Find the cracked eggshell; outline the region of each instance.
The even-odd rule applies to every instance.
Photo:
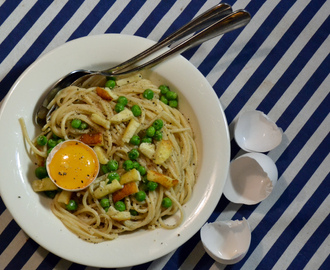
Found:
[[[277,181],[278,176],[278,172],[275,164],[271,158],[264,154],[258,153],[247,153],[237,158],[231,162],[228,177],[223,192],[226,198],[232,202],[237,203],[251,205],[256,204],[267,198],[272,191]]]
[[[281,143],[283,131],[270,119],[263,112],[259,111],[249,111],[240,115],[235,125],[234,130],[234,134],[235,140],[240,148],[248,152],[267,152],[273,149]]]
[[[227,221],[217,221],[213,223],[206,223],[202,228],[200,233],[202,242],[205,250],[214,260],[223,264],[233,264],[238,262],[244,257],[248,250],[250,245],[251,239],[251,234],[250,227],[247,220],[244,217],[243,220]]]

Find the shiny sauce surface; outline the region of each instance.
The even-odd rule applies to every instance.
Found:
[[[56,185],[63,189],[72,190],[82,189],[88,186],[97,176],[99,169],[99,164],[96,153],[88,146],[81,142],[72,140],[73,141],[66,141],[55,147],[47,159],[47,168],[50,178],[54,181]]]

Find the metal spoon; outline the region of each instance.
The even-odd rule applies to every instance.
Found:
[[[43,126],[55,107],[47,108],[49,103],[60,90],[70,85],[75,85],[79,82],[80,83],[92,75],[98,74],[108,76],[121,75],[126,74],[155,66],[166,58],[176,53],[180,53],[188,49],[198,45],[210,39],[244,26],[250,21],[251,17],[249,13],[243,10],[239,10],[228,15],[231,11],[231,7],[226,4],[220,4],[204,13],[183,27],[166,39],[156,44],[150,48],[129,60],[113,68],[101,71],[81,70],[73,71],[62,78],[52,86],[50,91],[40,107],[37,110],[35,119],[38,125]],[[145,63],[137,67],[129,68],[131,66],[142,59],[167,45],[171,44],[176,41],[200,29],[198,33],[186,39],[164,53]],[[202,31],[202,27],[205,27]]]

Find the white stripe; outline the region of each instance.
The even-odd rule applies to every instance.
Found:
[[[197,67],[200,65],[218,43],[221,40],[222,36],[219,36],[202,44],[190,59],[190,62]],[[247,41],[246,37],[244,37],[244,39],[241,38],[242,34],[242,32],[236,41],[232,46],[235,44],[235,54],[237,55],[241,50],[246,43]],[[237,10],[238,9],[243,9],[247,6],[250,1],[251,0],[242,0],[240,1],[236,1],[234,5],[232,7],[233,11]],[[202,9],[204,11],[209,8],[211,7],[211,5],[207,8],[204,7],[207,5],[204,5],[197,15],[201,14]],[[212,72],[207,76],[212,76],[212,74],[216,76],[218,76],[218,72],[212,73]],[[240,40],[239,45],[241,47],[240,49],[236,46],[238,42],[238,40]],[[219,3],[217,2],[219,1],[215,1],[215,2],[212,6]],[[249,31],[249,36],[252,36],[250,32]],[[230,55],[231,58],[234,55]],[[209,77],[206,78],[209,79]],[[214,84],[213,82],[212,85]]]
[[[0,45],[3,41],[17,25],[29,11],[36,2],[36,0],[27,1],[23,2],[23,0],[8,17],[3,23],[0,27]]]
[[[121,0],[119,1],[115,1],[115,2],[99,21],[90,33],[89,35],[96,35],[105,33],[109,27],[117,18],[128,4],[131,1],[127,0]]]
[[[153,29],[149,35],[148,34],[148,39],[149,39],[157,41],[161,38],[169,27],[177,18],[190,2],[189,0],[182,0],[180,1],[176,1],[172,7],[170,9]]]
[[[309,157],[309,153],[312,153],[318,146],[320,141],[322,141],[327,135],[326,127],[329,125],[328,121],[324,121],[306,144],[283,174],[281,178],[278,181],[273,191],[267,199],[260,203],[250,216],[248,219],[252,232],[283,193],[287,187],[304,165]],[[292,123],[288,128],[285,134],[288,140],[292,141],[297,134],[302,122],[307,122],[298,120],[301,119],[305,119],[309,117],[322,101],[326,95],[325,95],[324,91],[317,91],[301,111],[296,118],[298,121]],[[230,203],[219,216],[216,220],[231,220],[239,209],[241,205]],[[283,143],[277,148],[279,149],[277,157],[271,157],[275,162],[280,156],[279,152],[283,153],[288,145]],[[259,254],[249,258],[246,263],[254,264],[254,267],[250,267],[251,270],[257,265],[255,262],[256,258],[264,258]],[[260,243],[260,245],[264,245],[264,238]],[[319,87],[327,85],[326,82]],[[263,256],[266,252],[261,251]],[[304,109],[308,111],[307,115]],[[188,260],[191,255],[189,255],[187,259]]]
[[[200,260],[204,254],[204,248],[202,243],[200,241],[195,247],[190,254],[179,268],[181,270],[189,270],[194,268]]]
[[[22,270],[24,270],[37,269],[40,264],[42,263],[45,258],[49,253],[47,250],[40,246],[38,248],[27,261],[23,267],[22,266]]]
[[[54,18],[60,10],[66,3],[63,1],[53,1],[52,3],[39,18],[35,23],[18,43],[15,47],[7,56],[3,61],[0,66],[0,82],[12,68],[26,52],[28,50],[35,40],[42,32]]]
[[[148,270],[150,270],[163,269],[164,267],[171,258],[175,252],[176,251],[174,251],[158,259],[153,261],[148,268]],[[122,270],[121,268],[120,270]]]
[[[314,231],[316,231],[319,226],[324,220],[327,216],[329,212],[330,206],[330,196],[328,196],[319,207],[317,210],[290,244],[286,250],[282,255],[274,266],[274,269],[287,269],[288,267],[298,254],[312,235]],[[315,172],[317,178],[322,178],[326,177],[325,172],[328,170],[326,169],[330,163],[330,156],[322,163],[320,168]],[[312,269],[316,269],[313,265]],[[310,182],[309,180],[308,186]]]
[[[21,230],[20,230],[15,237],[3,252],[0,256],[0,266],[4,268],[7,266],[14,257],[20,250],[26,242],[28,240],[28,236]]]
[[[259,102],[265,98],[271,89],[282,76],[309,41],[313,33],[315,33],[322,23],[328,17],[328,13],[325,8],[320,8],[319,12],[312,19],[296,39],[290,47],[253,94],[252,94],[250,98],[241,109],[241,113],[243,111],[254,109],[258,106]],[[330,38],[328,38],[321,46],[298,75],[290,86],[277,103],[275,107],[269,115],[270,118],[277,119],[291,102],[321,63],[329,55]],[[232,97],[229,93],[228,89],[221,98],[221,101],[224,107],[227,107],[233,99],[234,94],[231,91]],[[281,107],[279,111],[279,106]]]
[[[328,236],[323,242],[310,260],[306,265],[304,269],[308,270],[313,269],[320,269],[320,268],[323,263],[327,258],[329,256],[330,244],[330,235],[328,235]]]
[[[84,1],[82,5],[79,8],[65,24],[54,37],[47,47],[43,50],[42,54],[46,53],[52,50],[66,42],[68,39],[73,33],[89,14],[94,7],[98,4],[98,0],[92,0],[88,1]]]
[[[272,1],[267,1],[259,8],[258,12],[254,15],[249,23],[240,34],[233,44],[231,45],[223,56],[218,62],[207,76],[207,80],[209,81],[211,85],[215,84],[218,79],[219,79],[229,66],[235,58],[243,48],[249,41],[261,26],[262,24],[277,5],[281,0],[274,0]],[[269,47],[273,48],[273,43]]]
[[[221,101],[224,107],[226,108],[236,96],[240,90],[244,85],[250,78],[265,59],[277,42],[281,39],[284,34],[296,19],[305,6],[311,0],[303,0],[295,2],[295,3],[285,15],[263,43],[258,50],[249,61],[242,70],[228,87],[225,92],[221,97]],[[262,10],[261,14],[264,16],[264,12]],[[244,31],[248,31],[247,27]]]
[[[320,166],[304,187],[278,220],[272,227],[252,253],[243,266],[246,269],[251,269],[257,266],[278,238],[284,231],[289,224],[287,220],[293,220],[307,201],[324,179],[325,170],[320,172]],[[282,175],[270,196],[264,202],[266,203],[260,204],[248,219],[252,230],[258,225],[260,221],[259,217],[256,221],[254,214],[258,212],[266,214],[283,193],[287,187],[306,163],[312,152],[319,146],[319,142],[323,140],[328,134],[325,129],[329,124],[330,117],[327,118],[311,137],[292,163],[290,165]],[[319,174],[323,175],[323,177],[319,178]],[[329,165],[323,164],[322,166],[327,166]]]
[[[160,2],[160,0],[156,0],[158,1],[146,1],[146,2],[138,11],[134,16],[128,23],[121,32],[122,34],[126,34],[133,35],[139,28],[144,22],[145,20],[150,14],[157,6]]]
[[[8,225],[13,219],[13,218],[9,211],[7,210],[9,209],[5,209],[5,211],[1,214],[0,219],[0,234],[2,234],[2,233]]]

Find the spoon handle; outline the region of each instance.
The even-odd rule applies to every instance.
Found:
[[[168,45],[172,44],[177,41],[184,37],[188,36],[190,34],[200,30],[212,24],[222,18],[230,14],[232,10],[231,6],[225,3],[220,3],[206,11],[192,20],[182,27],[161,41],[150,47],[144,51],[139,54],[120,64],[116,66],[109,69],[103,71],[103,73],[111,73],[117,71],[122,70],[134,64]]]
[[[112,75],[120,75],[138,71],[147,68],[151,68],[165,59],[170,56],[177,53],[181,53],[186,50],[196,46],[200,44],[217,36],[222,35],[229,32],[244,26],[249,22],[251,18],[250,14],[246,11],[242,10],[238,10],[228,15],[197,33],[197,34],[188,38],[172,48],[162,54],[147,62],[141,65],[134,68],[125,70],[125,69],[116,70],[111,72]],[[101,73],[107,75],[109,74]]]

